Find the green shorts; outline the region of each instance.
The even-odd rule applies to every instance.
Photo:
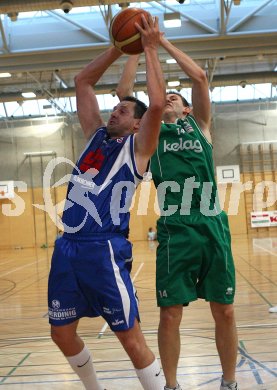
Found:
[[[157,250],[156,283],[157,302],[159,306],[170,306],[178,304],[186,304],[199,298],[214,302],[225,304],[233,304],[235,291],[235,271],[231,248],[231,240],[227,215],[223,212],[216,216],[204,216],[198,211],[188,216],[161,217],[158,221],[157,228],[157,236],[159,244]]]

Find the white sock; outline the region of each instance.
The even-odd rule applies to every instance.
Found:
[[[227,381],[222,378],[223,385],[230,385],[236,383],[236,381]]]
[[[93,365],[92,358],[91,354],[85,345],[83,349],[79,354],[72,356],[66,357],[70,365],[76,374],[77,374],[87,390],[105,390],[100,384],[97,379],[96,372]]]
[[[164,381],[162,377],[161,370],[160,366],[156,358],[150,365],[142,369],[136,369],[137,376],[141,383],[144,390],[163,390],[164,388]]]

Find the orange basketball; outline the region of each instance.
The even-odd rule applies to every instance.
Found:
[[[140,34],[135,25],[136,21],[139,25],[143,25],[141,17],[143,14],[147,20],[150,15],[147,11],[139,8],[127,8],[115,15],[111,22],[109,31],[111,40],[114,46],[123,52],[127,54],[138,54],[144,51],[141,42],[141,38]]]

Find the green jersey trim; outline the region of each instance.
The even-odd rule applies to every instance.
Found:
[[[211,148],[213,149],[213,146],[211,142],[210,143],[200,127],[199,126],[195,119],[192,115],[189,115],[187,116],[188,120],[192,120],[194,123],[197,129],[202,137]]]

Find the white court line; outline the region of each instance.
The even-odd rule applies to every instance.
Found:
[[[50,340],[51,338],[51,336],[31,336],[29,337],[25,337],[9,338],[1,339],[2,343],[4,341],[25,341],[29,340],[33,341],[40,340]]]
[[[108,323],[106,322],[98,334],[98,338],[102,337],[108,326]],[[133,283],[140,272],[142,268],[144,265],[144,263],[141,263],[138,269],[132,279],[132,281]]]
[[[259,328],[275,328],[277,327],[276,322],[272,322],[274,323],[259,324],[255,324],[237,325],[236,327],[237,329],[252,328],[252,329]],[[200,328],[180,328],[180,333],[187,332],[195,332],[193,331],[197,332],[214,330],[214,326],[210,326],[212,327]],[[156,330],[144,330],[143,333],[146,334],[151,335],[153,334],[155,335],[159,332]]]
[[[28,340],[32,341],[47,340],[51,340],[51,336],[33,336],[29,337],[25,336],[27,337],[21,337],[9,338],[1,339],[2,343],[4,340],[5,342],[10,341],[24,341]],[[250,328],[254,329],[257,328],[276,328],[276,322],[272,322],[274,323],[249,324],[243,325],[237,325],[238,330],[239,329]],[[197,332],[201,331],[214,330],[214,326],[212,326],[208,328],[180,328],[180,332],[196,331]],[[158,331],[156,330],[144,330],[143,333],[146,334],[150,335],[152,334],[156,335]]]
[[[144,265],[144,263],[141,263],[138,269],[132,279],[132,281],[133,283],[140,272],[142,268]]]
[[[250,324],[242,325],[238,325],[237,328],[251,328],[268,327],[276,327],[276,322],[272,322],[274,323],[269,324],[271,323],[262,324],[264,323],[258,324]]]
[[[14,269],[3,274],[0,274],[1,279],[2,277],[12,273],[20,270],[35,264],[37,264],[43,261],[45,261],[45,259],[41,259],[43,260],[36,261],[25,265]]]
[[[13,261],[17,261],[17,259],[15,258],[14,258],[7,260],[8,261],[1,263],[0,261],[0,267],[4,266],[2,265],[10,264],[12,260]]]
[[[255,243],[254,242],[253,246],[263,250],[266,252],[267,252],[274,256],[277,256],[277,254],[267,249],[262,246],[258,245]]]

